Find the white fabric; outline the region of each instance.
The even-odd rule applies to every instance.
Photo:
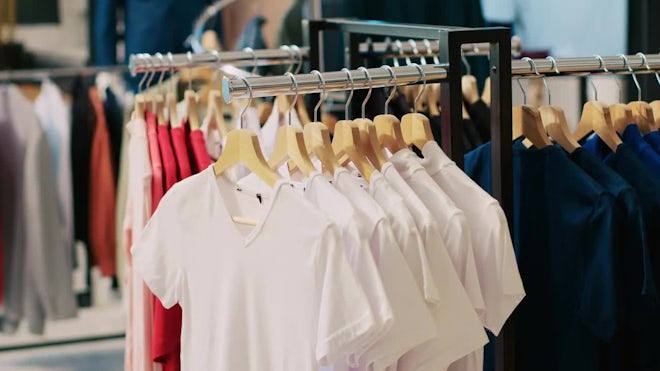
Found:
[[[356,224],[356,214],[348,200],[336,189],[332,186],[320,172],[315,172],[302,183],[292,183],[293,188],[302,195],[327,216],[338,226],[341,234],[341,244],[359,284],[365,293],[376,321],[372,332],[348,359],[353,363],[372,344],[391,328],[393,320],[392,310],[373,257],[369,248],[368,240],[361,239]],[[257,193],[264,197],[270,197],[273,191],[253,173],[238,181],[238,186],[244,191],[251,193]],[[336,371],[341,370],[347,370],[349,362],[341,361],[331,368]]]
[[[382,172],[388,182],[401,196],[413,217],[422,237],[429,264],[439,293],[440,300],[433,309],[439,336],[423,345],[412,350],[398,361],[398,370],[417,370],[422,369],[435,370],[446,369],[451,363],[480,348],[487,342],[487,338],[477,314],[474,309],[466,292],[461,283],[452,263],[439,231],[437,224],[424,204],[399,174],[392,164],[388,162],[382,168]]]
[[[384,212],[371,196],[356,184],[346,169],[338,169],[334,178],[334,185],[350,202],[356,213],[355,223],[358,227],[362,239],[367,241],[379,271],[382,282],[390,302],[394,316],[394,323],[388,332],[370,348],[360,360],[359,370],[368,370],[381,371],[387,366],[393,363],[409,350],[432,338],[437,335],[431,315],[426,307],[421,291],[415,290],[415,280],[400,250],[389,222]],[[372,359],[373,367],[369,368]]]
[[[470,229],[478,274],[485,304],[484,326],[497,335],[509,316],[525,295],[517,265],[506,218],[498,202],[475,183],[450,160],[436,142],[428,142],[422,149],[424,157],[421,163],[432,177],[464,212]],[[450,371],[481,371],[483,363],[483,350],[470,355],[452,364]]]
[[[66,103],[58,87],[51,80],[44,80],[41,85],[40,93],[34,103],[34,107],[51,146],[54,173],[56,177],[60,216],[62,221],[62,231],[64,244],[69,252],[66,256],[69,266],[73,267],[73,214],[71,150],[70,144],[71,134],[70,104]]]
[[[137,241],[141,237],[143,230],[151,214],[151,184],[152,172],[150,162],[145,120],[134,118],[126,124],[129,132],[128,157],[129,161],[128,188],[126,212],[124,219],[124,229],[129,237],[126,242]],[[126,335],[125,370],[151,370],[160,369],[151,360],[151,337],[153,325],[153,299],[151,293],[145,285],[141,275],[134,267],[128,246],[123,246],[127,251],[126,284],[128,288],[128,311]]]
[[[359,286],[342,249],[338,228],[282,180],[278,181],[273,190],[272,197],[257,197],[239,189],[224,176],[216,177],[211,167],[178,183],[165,195],[139,242],[132,247],[134,265],[143,275],[148,285],[166,307],[179,303],[183,310],[181,362],[183,370],[313,370],[333,363],[360,343],[373,327],[375,320],[364,293]],[[234,223],[231,216],[240,216],[259,221],[255,227]]]
[[[440,232],[454,267],[472,303],[473,307],[481,319],[484,315],[485,307],[478,276],[469,228],[466,217],[462,210],[458,208],[450,198],[429,175],[421,164],[418,156],[409,149],[403,149],[392,155],[389,160],[411,188],[428,209],[440,228]]]

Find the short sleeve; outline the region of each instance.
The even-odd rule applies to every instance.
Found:
[[[590,241],[585,241],[583,254],[585,261],[584,284],[583,293],[580,297],[579,310],[580,318],[596,337],[603,341],[609,341],[617,329],[619,316],[617,304],[614,253],[612,231],[614,231],[612,209],[612,197],[601,196],[593,210],[593,214],[588,227],[590,231],[584,235],[594,238]]]
[[[375,325],[375,319],[364,292],[359,286],[342,248],[339,244],[339,234],[334,223],[324,233],[318,247],[317,263],[318,269],[317,284],[320,289],[316,354],[319,365],[328,366],[351,353],[361,344],[370,333]]]
[[[158,297],[165,308],[170,308],[181,299],[182,257],[180,250],[181,244],[176,234],[181,228],[177,226],[176,218],[178,214],[175,207],[177,193],[175,187],[165,195],[160,204],[146,226],[138,241],[134,243],[131,249],[134,268],[138,271],[151,291]]]

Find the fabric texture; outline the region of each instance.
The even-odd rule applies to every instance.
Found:
[[[96,87],[91,87],[89,91],[89,97],[96,114],[97,121],[92,144],[90,170],[90,195],[89,208],[90,229],[89,233],[91,250],[93,253],[94,261],[99,267],[103,275],[107,277],[115,276],[116,271],[115,256],[116,252],[115,217],[116,200],[115,195],[115,180],[112,159],[112,152],[110,146],[110,142],[103,104],[100,99]]]

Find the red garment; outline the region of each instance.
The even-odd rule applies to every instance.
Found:
[[[171,138],[177,162],[177,166],[179,171],[180,179],[182,180],[193,174],[192,173],[191,164],[189,159],[187,146],[186,139],[186,133],[184,127],[171,128]]]
[[[155,114],[151,112],[146,112],[147,136],[152,174],[152,214],[155,210],[164,193],[163,170],[161,157],[158,140],[157,126],[157,118]]]
[[[201,130],[197,129],[198,130],[191,130],[190,134],[190,138],[193,151],[194,155],[194,159],[196,166],[197,171],[200,172],[204,170],[211,165],[212,161],[207,151],[203,134]]]
[[[163,371],[176,371],[180,370],[180,341],[182,321],[182,315],[181,308],[178,304],[169,309],[165,309],[159,300],[154,295],[154,323],[152,341],[152,357],[154,361],[162,364]],[[183,139],[183,147],[186,161],[188,161],[187,154],[185,150],[185,134],[182,128],[172,130],[172,140],[171,140],[169,126],[165,126],[157,125],[159,150],[162,156],[162,164],[165,176],[165,194],[179,179],[178,174],[184,172],[178,171],[177,159],[180,163],[178,152],[176,158],[173,150],[181,145],[180,140]],[[188,162],[188,175],[190,175],[190,165]]]
[[[178,180],[177,164],[176,162],[170,137],[169,125],[158,125],[157,129],[159,148],[161,154],[162,164],[164,172],[165,186],[165,192],[171,188]]]
[[[89,98],[93,106],[96,118],[96,125],[92,142],[90,170],[89,221],[89,241],[95,262],[99,267],[103,276],[110,277],[116,275],[116,257],[115,210],[116,205],[115,194],[115,183],[110,140],[103,104],[98,94],[96,87],[90,87],[89,92]]]

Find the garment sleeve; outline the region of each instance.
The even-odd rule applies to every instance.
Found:
[[[318,363],[322,366],[329,366],[349,354],[363,342],[375,325],[374,315],[370,308],[364,292],[359,286],[341,246],[339,244],[339,233],[333,223],[324,233],[317,248],[317,265],[318,269],[317,284],[319,291],[318,330],[317,334],[316,355]]]
[[[138,241],[134,243],[131,249],[133,264],[153,293],[158,297],[165,308],[170,308],[180,300],[182,287],[183,266],[182,262],[183,256],[181,249],[182,242],[175,232],[180,229],[176,223],[178,193],[175,186],[171,191],[166,194],[146,226]]]
[[[581,319],[594,335],[603,341],[607,341],[614,335],[619,323],[618,299],[616,293],[616,280],[614,248],[612,231],[614,230],[613,219],[613,198],[601,195],[592,212],[592,217],[588,226],[590,230],[584,236],[589,236],[591,240],[583,243],[583,253],[585,264],[584,286],[579,305],[579,314]]]

